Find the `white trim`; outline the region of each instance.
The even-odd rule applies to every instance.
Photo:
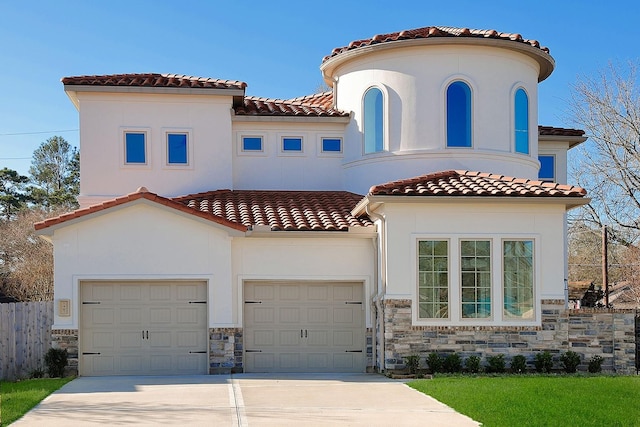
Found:
[[[343,134],[327,132],[328,133],[317,133],[317,151],[316,153],[317,157],[343,157],[344,153],[344,144],[345,140]],[[323,139],[339,139],[341,142],[341,151],[323,151]]]
[[[236,133],[237,148],[236,151],[237,156],[260,157],[264,157],[268,156],[267,143],[267,132],[254,132],[250,131],[246,132],[241,131]],[[244,150],[244,138],[261,138],[261,150]]]
[[[119,162],[119,168],[124,169],[137,169],[148,170],[152,169],[152,160],[151,156],[152,152],[152,130],[150,127],[132,126],[121,126],[118,128]],[[145,163],[126,163],[126,133],[140,133],[145,135],[144,147],[145,151]]]
[[[389,97],[387,87],[381,83],[373,83],[364,90],[361,97],[361,133],[360,131],[361,139],[361,155],[362,157],[374,155],[391,150],[390,149],[389,144],[389,135],[388,131],[390,119],[389,118],[390,113],[389,106]],[[365,97],[370,90],[374,88],[380,90],[383,97],[382,104],[382,116],[383,128],[382,133],[383,143],[382,150],[368,153],[366,152],[365,139],[365,127],[366,123],[365,114],[366,109],[365,102]]]
[[[443,145],[441,147],[442,149],[451,150],[474,150],[476,146],[474,143],[475,135],[474,129],[476,121],[476,107],[478,104],[477,85],[471,77],[465,74],[458,73],[449,76],[445,79],[440,90],[440,97],[442,105],[441,114],[442,114],[441,127]],[[460,81],[464,83],[469,87],[471,94],[471,104],[470,108],[471,112],[470,125],[470,131],[471,147],[449,147],[447,140],[447,91],[450,85],[456,81]]]
[[[161,130],[163,147],[162,154],[163,158],[162,163],[163,164],[162,169],[169,170],[189,170],[194,169],[194,161],[195,157],[194,155],[193,132],[191,128],[167,127],[163,127]],[[169,155],[168,152],[168,134],[186,134],[187,138],[187,164],[175,163],[170,164],[168,160]]]
[[[307,154],[305,148],[305,139],[307,139],[306,134],[299,133],[293,132],[277,132],[278,150],[278,156],[285,157],[305,157]],[[284,151],[284,139],[288,138],[295,139],[301,139],[301,150],[298,151],[294,150]]]

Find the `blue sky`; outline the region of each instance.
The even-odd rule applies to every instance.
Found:
[[[539,124],[567,127],[573,126],[568,109],[572,86],[580,75],[594,75],[611,61],[624,61],[640,58],[636,28],[640,12],[640,3],[628,0],[608,1],[539,0],[534,2],[460,0],[447,2],[425,1],[278,1],[219,1],[111,0],[107,2],[91,0],[58,0],[54,1],[0,0],[0,165],[27,174],[32,153],[47,138],[58,134],[74,145],[79,145],[77,112],[65,94],[60,79],[65,76],[145,72],[174,73],[246,81],[248,95],[289,98],[313,93],[321,83],[320,62],[334,48],[375,34],[434,25],[466,27],[519,33],[548,47],[556,61],[555,72],[540,85]]]

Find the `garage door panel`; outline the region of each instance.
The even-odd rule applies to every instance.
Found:
[[[362,283],[271,283],[249,282],[245,284],[244,324],[245,372],[362,372],[365,366],[364,351],[364,311],[362,301]],[[276,293],[271,300],[257,298],[261,296],[272,296],[274,288]]]
[[[83,302],[91,302],[82,306],[80,333],[80,375],[140,375],[163,374],[202,374],[207,372],[208,349],[206,282],[94,282],[81,284],[81,297]],[[97,296],[111,296],[111,300],[99,300]],[[184,297],[184,301],[176,301],[178,293]],[[182,292],[182,286],[188,286],[187,292]]]

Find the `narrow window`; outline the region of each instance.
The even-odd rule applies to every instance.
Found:
[[[516,91],[515,96],[515,151],[518,153],[529,154],[529,104],[528,97],[524,89],[521,88]]]
[[[465,83],[461,81],[455,81],[448,86],[446,96],[447,147],[471,147],[471,91],[469,86]]]
[[[298,137],[282,137],[282,151],[287,152],[302,152],[302,138]]]
[[[432,240],[418,241],[418,272],[419,318],[449,318],[448,307],[449,278],[448,271],[448,241]]]
[[[179,164],[184,165],[188,164],[188,135],[185,133],[167,133],[167,160],[168,164]]]
[[[125,164],[146,164],[146,134],[143,132],[125,132]]]
[[[540,168],[539,172],[538,177],[542,181],[555,182],[555,155],[539,155],[538,157],[540,164]]]
[[[365,93],[364,100],[364,132],[365,154],[382,151],[384,149],[383,128],[383,95],[380,89],[376,88],[371,88]]]
[[[503,306],[505,318],[512,319],[533,319],[534,315],[534,290],[533,249],[533,241],[529,240],[521,241],[503,241],[503,252],[504,276],[503,289],[504,297]]]
[[[321,148],[322,152],[341,152],[342,150],[342,139],[340,138],[322,138],[322,146]]]
[[[242,150],[245,151],[262,151],[263,149],[262,141],[262,137],[243,137],[242,140]]]
[[[471,240],[469,241],[461,241],[461,254],[462,318],[487,318],[491,317],[491,242],[486,240]]]

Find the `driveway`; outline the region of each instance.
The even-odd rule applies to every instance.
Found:
[[[230,375],[146,377],[140,376],[118,377],[83,377],[73,380],[47,398],[13,425],[18,426],[121,425],[244,426],[323,425],[412,426],[478,426],[479,424],[430,397],[411,389],[401,381],[374,374],[235,374]]]

